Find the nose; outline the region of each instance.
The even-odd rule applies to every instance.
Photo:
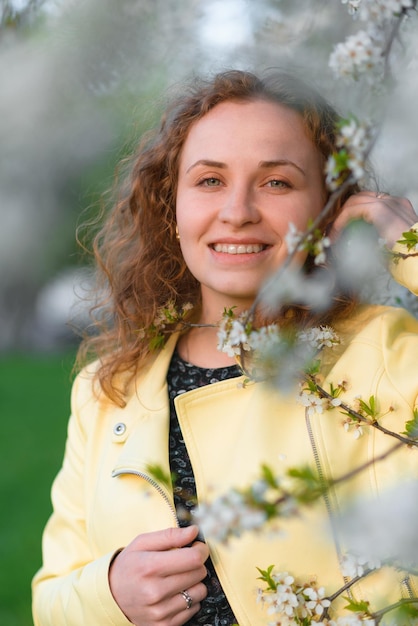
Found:
[[[224,197],[218,212],[218,218],[223,222],[229,223],[235,227],[240,227],[248,223],[257,223],[260,219],[260,214],[255,201],[254,195],[251,189],[242,185],[230,186]]]

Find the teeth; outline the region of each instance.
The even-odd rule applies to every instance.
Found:
[[[260,244],[253,244],[247,245],[239,244],[241,245],[228,244],[224,244],[218,243],[213,246],[215,251],[224,253],[233,254],[243,254],[256,253],[261,252],[264,248],[264,246]]]

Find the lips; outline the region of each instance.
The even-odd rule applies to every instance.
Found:
[[[247,254],[258,253],[264,250],[268,246],[260,244],[233,244],[221,243],[217,243],[212,246],[215,251],[234,255],[241,254]]]

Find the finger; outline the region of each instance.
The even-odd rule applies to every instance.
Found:
[[[342,232],[346,229],[349,224],[352,223],[361,221],[366,222],[372,225],[373,222],[361,213],[353,212],[347,212],[340,215],[334,222],[328,233],[328,235],[332,243],[334,243],[340,237]]]
[[[417,220],[417,216],[413,207],[409,200],[405,198],[394,197],[384,192],[376,193],[366,191],[355,194],[348,199],[344,205],[340,214],[331,227],[328,234],[333,243],[337,239],[350,222],[360,219],[369,223],[373,224],[380,234],[390,245],[399,237],[401,233],[410,228]]]
[[[177,548],[181,548],[190,544],[194,541],[198,533],[198,527],[194,525],[181,528],[169,528],[157,531],[142,534],[135,538],[130,545],[137,550],[146,551],[164,551]]]
[[[140,615],[136,615],[133,620],[133,623],[142,626],[145,624],[169,623],[174,626],[184,624],[190,620],[200,609],[202,600],[207,596],[207,589],[204,584],[198,583],[189,587],[177,589],[169,596],[163,599],[159,599],[152,603],[148,604],[145,612],[142,610]]]
[[[374,221],[375,216],[391,213],[408,221],[415,220],[417,215],[410,201],[406,198],[393,196],[385,192],[373,192],[363,191],[349,197],[343,206],[340,216],[344,219],[344,213],[351,214],[355,216],[361,216],[369,220]]]
[[[196,613],[200,610],[201,602],[207,597],[207,589],[205,585],[201,583],[190,587],[189,587],[176,594],[175,599],[180,601],[181,605],[179,613],[189,620],[193,614]]]
[[[376,195],[369,192],[361,192],[350,197],[344,204],[340,213],[332,224],[328,234],[332,241],[335,241],[350,222],[361,219],[368,222],[372,223],[373,221],[371,217],[371,207],[376,200]]]
[[[148,551],[136,550],[132,553],[138,555],[137,564],[137,570],[142,576],[167,578],[165,577],[177,576],[183,573],[198,571],[200,576],[199,581],[206,576],[206,570],[204,564],[210,554],[207,545],[201,542],[195,542],[192,546],[179,549],[163,551]]]
[[[167,539],[167,535],[164,530],[157,536],[157,532],[139,536],[120,553],[114,561],[111,570],[129,567],[133,579],[150,579],[157,578],[161,579],[187,572],[199,571],[197,580],[204,578],[206,570],[204,564],[209,555],[209,550],[206,544],[197,540],[190,546],[188,542],[184,547],[174,548],[173,541]],[[186,541],[192,534],[186,534]],[[184,543],[184,538],[180,543]]]
[[[203,565],[199,567],[188,571],[173,574],[173,575],[161,577],[160,589],[161,597],[165,597],[174,595],[182,590],[190,588],[201,583],[207,576],[207,568]]]

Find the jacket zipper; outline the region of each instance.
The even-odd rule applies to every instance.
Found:
[[[411,580],[409,575],[407,575],[402,581],[402,585],[406,591],[409,598],[410,599],[416,598],[415,594],[413,592],[411,584]]]
[[[168,506],[175,522],[176,527],[179,527],[179,523],[175,509],[168,496],[165,491],[157,481],[147,474],[144,473],[137,470],[129,469],[121,469],[117,470],[112,470],[112,477],[116,477],[124,474],[128,474],[137,476],[144,479],[146,481],[161,495],[165,502]]]
[[[310,418],[306,409],[305,416],[307,429],[313,453],[316,468],[320,481],[323,486],[326,484],[324,472],[321,463],[317,445],[315,439]],[[335,514],[331,500],[328,491],[325,490],[323,496],[328,515],[330,520],[334,542],[336,549],[339,561],[341,561],[342,555],[341,545],[338,539],[335,518]],[[353,595],[350,587],[347,591],[348,596],[352,599]],[[344,583],[347,584],[350,580],[347,576],[343,576]]]

